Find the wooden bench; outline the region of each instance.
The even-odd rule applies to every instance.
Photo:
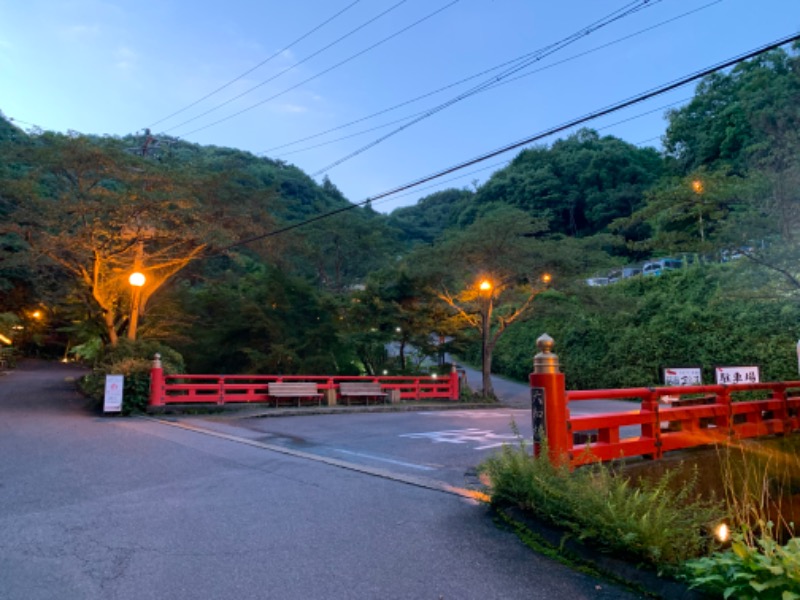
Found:
[[[380,383],[376,382],[340,382],[339,387],[340,397],[344,400],[345,398],[349,406],[351,398],[363,398],[368,405],[370,398],[381,399],[386,402],[388,398],[388,394],[381,389]]]
[[[322,393],[318,392],[317,384],[312,382],[268,382],[268,394],[270,398],[274,398],[276,408],[282,399],[287,398],[296,398],[298,408],[302,399],[316,399],[318,404],[321,405]]]

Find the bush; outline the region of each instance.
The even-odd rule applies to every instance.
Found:
[[[127,415],[146,411],[149,395],[150,372],[153,357],[156,353],[160,353],[164,372],[172,374],[184,372],[183,358],[178,352],[157,342],[120,340],[116,346],[108,346],[103,349],[92,372],[81,380],[81,389],[95,401],[102,402],[105,388],[105,376],[109,374],[119,374],[124,375],[122,414]]]
[[[786,545],[782,546],[773,539],[768,525],[757,541],[757,547],[747,543],[742,534],[734,534],[731,550],[715,553],[710,556],[691,560],[686,563],[687,577],[691,582],[691,587],[698,588],[725,598],[734,598],[738,600],[800,600],[800,538],[791,538]]]
[[[716,503],[694,495],[696,479],[674,493],[669,489],[674,475],[670,471],[653,483],[640,481],[635,486],[630,479],[616,474],[605,465],[595,465],[570,471],[568,467],[555,467],[545,458],[533,458],[521,443],[518,447],[505,446],[502,451],[481,464],[480,470],[489,477],[493,503],[514,503],[545,521],[566,529],[580,539],[627,557],[664,569],[676,569],[684,560],[702,555],[707,551],[710,540],[707,527],[721,515],[721,509]],[[546,456],[546,444],[541,456]]]

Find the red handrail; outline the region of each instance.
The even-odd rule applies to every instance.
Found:
[[[339,398],[339,384],[343,382],[378,382],[383,393],[391,394],[394,390],[401,400],[414,400],[443,399],[455,401],[459,399],[459,377],[454,368],[448,376],[343,376],[321,375],[260,375],[164,374],[158,357],[154,361],[150,376],[151,380],[149,402],[149,407],[161,407],[171,404],[213,404],[248,403],[269,403],[268,384],[272,382],[315,382],[320,392],[332,391]]]
[[[639,400],[639,406],[632,402],[630,411],[584,416],[567,417],[566,429],[570,432],[566,446],[555,449],[555,454],[565,454],[572,465],[636,456],[660,458],[665,452],[740,439],[800,431],[800,381],[721,385],[564,391],[564,402],[618,399]],[[770,392],[767,398],[734,400],[732,396],[761,391]],[[790,396],[786,391],[793,391],[796,395]]]

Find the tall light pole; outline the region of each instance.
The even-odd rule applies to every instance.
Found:
[[[482,299],[481,306],[481,322],[482,344],[481,350],[482,384],[482,393],[486,396],[490,396],[494,395],[489,362],[488,359],[489,354],[490,328],[493,306],[493,283],[487,279],[484,279],[479,283],[478,288]]]
[[[132,340],[132,341],[136,339],[141,296],[141,287],[146,283],[146,278],[143,273],[137,271],[131,274],[129,278],[129,282],[133,288],[132,297],[132,305],[130,321],[128,331],[128,339]]]
[[[705,243],[705,237],[703,217],[703,200],[702,196],[704,192],[704,185],[702,180],[698,179],[694,179],[691,184],[692,189],[697,196],[699,205],[698,216],[698,224],[701,241],[701,243]]]

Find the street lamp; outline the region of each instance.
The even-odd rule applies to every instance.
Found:
[[[487,359],[489,353],[490,327],[493,306],[492,299],[493,283],[485,278],[479,283],[478,288],[483,300],[480,313],[481,317],[482,343],[481,349],[482,383],[482,390],[484,395],[493,395],[493,387],[491,381],[491,375]]]
[[[130,285],[133,286],[133,290],[132,307],[129,327],[128,330],[128,339],[135,340],[137,331],[141,294],[141,289],[144,285],[146,281],[145,275],[140,272],[135,272],[130,275],[129,280]]]

